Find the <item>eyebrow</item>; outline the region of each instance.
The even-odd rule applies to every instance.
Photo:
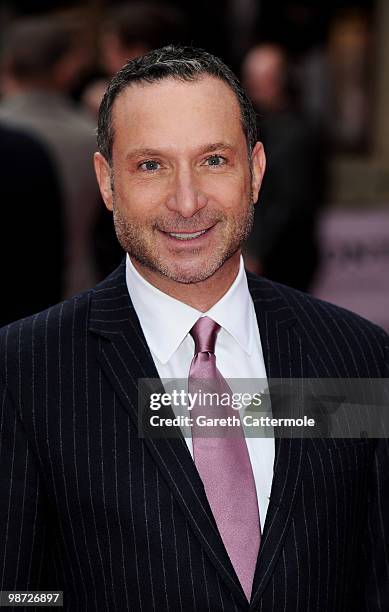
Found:
[[[224,142],[218,142],[216,143],[212,143],[208,144],[203,147],[200,148],[200,154],[202,154],[216,151],[217,150],[230,150],[234,148],[231,144]]]
[[[145,147],[135,148],[137,149],[130,150],[126,156],[126,159],[129,159],[137,157],[150,157],[157,156],[163,154],[163,150]],[[203,146],[198,150],[198,154],[203,155],[201,154],[210,153],[216,151],[221,151],[234,149],[232,145],[226,142],[217,142],[215,143],[209,143]]]

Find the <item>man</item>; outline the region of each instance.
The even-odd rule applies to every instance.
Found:
[[[66,259],[63,296],[68,297],[94,285],[97,279],[93,258],[91,237],[98,208],[99,196],[90,161],[94,151],[94,122],[80,111],[69,99],[69,94],[88,62],[88,52],[84,30],[73,19],[60,20],[55,16],[35,16],[17,20],[11,24],[7,31],[2,50],[1,75],[3,100],[0,105],[0,118],[7,124],[29,131],[45,145],[57,169],[61,189],[64,194]]]
[[[252,48],[245,57],[242,66],[242,81],[258,115],[258,130],[269,161],[261,191],[261,205],[257,212],[252,233],[246,245],[246,267],[254,272],[258,272],[270,279],[303,291],[309,291],[317,269],[319,258],[316,234],[318,215],[324,201],[326,145],[317,125],[299,112],[292,96],[287,55],[278,44],[263,43]]]
[[[263,148],[255,138],[255,121],[249,101],[231,71],[217,58],[197,49],[165,47],[127,63],[111,81],[100,111],[95,169],[105,203],[113,212],[117,235],[128,256],[119,268],[96,288],[2,331],[1,494],[0,589],[63,589],[66,610],[306,611],[382,610],[388,608],[388,473],[389,452],[386,440],[258,438],[244,440],[240,426],[235,436],[200,441],[194,427],[191,438],[142,436],[138,428],[138,383],[142,378],[188,378],[188,384],[211,371],[225,389],[227,378],[378,378],[387,376],[389,342],[383,331],[359,317],[288,288],[245,273],[240,256],[240,245],[248,233],[265,166]]]

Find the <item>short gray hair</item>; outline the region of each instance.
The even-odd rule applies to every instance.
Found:
[[[114,137],[114,132],[112,122],[112,110],[115,99],[127,86],[137,82],[150,83],[158,82],[164,79],[171,78],[184,81],[194,81],[205,75],[213,76],[225,82],[234,93],[239,104],[241,116],[242,127],[246,138],[249,155],[250,156],[257,139],[256,115],[251,102],[232,70],[218,58],[201,49],[190,47],[168,45],[127,62],[111,79],[100,106],[97,133],[97,141],[98,149],[108,162],[112,164],[112,148]]]

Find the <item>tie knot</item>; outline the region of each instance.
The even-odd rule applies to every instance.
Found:
[[[206,352],[214,353],[217,335],[220,329],[220,325],[208,317],[200,317],[190,331],[195,343],[195,353]]]

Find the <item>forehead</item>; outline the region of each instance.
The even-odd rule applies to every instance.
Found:
[[[126,146],[126,143],[147,146],[177,146],[191,143],[194,146],[209,142],[234,142],[238,144],[245,140],[243,131],[239,104],[234,92],[224,81],[206,75],[195,81],[185,81],[169,78],[153,83],[134,83],[124,89],[114,102],[112,116],[114,135],[114,148]]]

